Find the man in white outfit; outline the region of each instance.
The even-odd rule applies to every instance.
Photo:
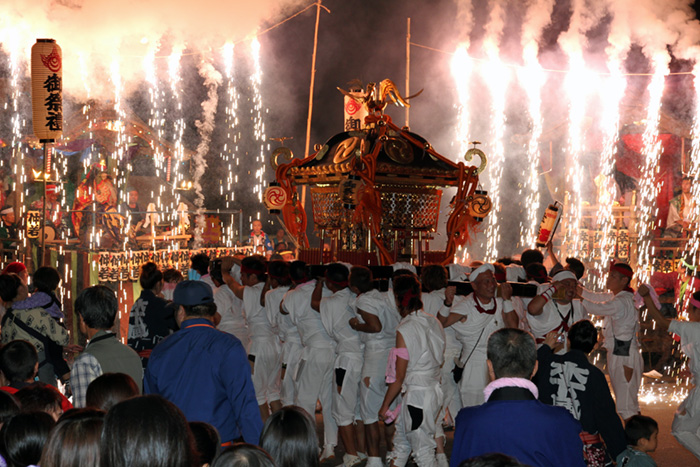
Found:
[[[348,267],[339,263],[334,263],[327,266],[325,280],[318,280],[312,296],[311,307],[320,313],[322,322],[329,335],[336,343],[336,355],[334,367],[334,384],[332,414],[338,426],[340,437],[343,442],[346,453],[343,457],[343,467],[351,467],[363,461],[358,454],[355,427],[356,415],[359,415],[359,393],[364,346],[357,331],[350,326],[350,322],[355,316],[354,305],[356,296],[348,287]],[[323,285],[332,292],[331,296],[322,299]]]
[[[603,331],[604,345],[607,351],[607,365],[611,383],[616,401],[617,412],[625,420],[640,413],[638,399],[638,393],[641,383],[643,363],[637,335],[639,328],[639,314],[634,304],[634,291],[629,287],[634,273],[630,266],[624,263],[616,263],[611,266],[605,285],[612,294],[599,294],[591,292],[579,286],[579,293],[583,299],[583,306],[588,313],[604,317]]]
[[[266,314],[265,309],[261,302],[261,296],[267,279],[265,263],[256,257],[252,256],[244,258],[241,262],[241,279],[242,283],[238,283],[229,273],[235,259],[231,257],[227,257],[222,260],[222,275],[228,287],[233,291],[235,296],[242,300],[248,322],[251,338],[251,345],[248,357],[252,368],[252,379],[263,422],[269,415],[282,407],[280,400],[280,372],[281,366],[279,341]]]
[[[527,307],[528,313],[527,317],[529,328],[535,339],[538,347],[542,345],[547,334],[555,330],[562,337],[559,341],[565,344],[558,353],[562,355],[568,351],[566,347],[566,337],[571,326],[578,321],[585,318],[586,314],[582,307],[580,300],[574,299],[576,295],[578,282],[576,275],[568,270],[561,270],[553,276],[551,284],[547,283],[540,285],[538,289],[539,294],[531,300]]]
[[[221,268],[216,271],[212,269],[211,276],[216,286],[214,290],[214,301],[217,306],[217,311],[221,318],[217,326],[217,329],[234,335],[240,340],[244,347],[247,355],[250,349],[250,340],[248,327],[244,310],[243,309],[243,302],[240,298],[236,297],[232,290],[224,284]],[[241,283],[240,272],[240,266],[236,264],[229,272],[237,282]]]
[[[310,414],[315,413],[317,400],[321,402],[324,427],[324,446],[321,457],[322,461],[336,457],[333,450],[337,444],[338,432],[337,425],[332,415],[333,368],[335,360],[335,343],[325,330],[319,313],[311,308],[312,294],[316,285],[316,280],[311,278],[309,269],[303,261],[293,261],[290,266],[290,276],[297,285],[286,293],[281,306],[281,312],[290,316],[291,320],[297,327],[303,346],[303,353],[296,377],[296,397],[295,404],[303,408]],[[323,295],[328,296],[332,293],[324,288]]]
[[[518,328],[518,318],[511,301],[512,287],[507,283],[501,284],[502,297],[496,297],[497,285],[494,275],[495,269],[493,265],[486,263],[476,268],[469,276],[473,292],[465,297],[456,299],[452,287],[446,290],[445,306],[453,308],[448,316],[438,316],[445,328],[453,326],[462,345],[461,363],[464,369],[460,382],[460,389],[463,407],[468,407],[482,404],[484,400],[483,390],[488,383],[487,360],[486,349],[489,335],[496,330],[506,327]]]
[[[378,413],[386,392],[385,375],[389,353],[396,340],[396,330],[400,317],[397,311],[389,305],[383,293],[373,288],[371,271],[365,266],[356,266],[351,269],[349,280],[351,289],[357,296],[355,301],[356,317],[350,320],[351,327],[359,332],[364,345],[364,360],[362,366],[360,393],[360,414],[365,427],[367,452],[367,467],[383,467],[380,455],[380,430]]]

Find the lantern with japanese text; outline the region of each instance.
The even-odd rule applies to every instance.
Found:
[[[34,135],[42,142],[52,142],[61,137],[63,124],[62,105],[62,51],[54,39],[38,39],[31,50],[31,70],[33,125]]]

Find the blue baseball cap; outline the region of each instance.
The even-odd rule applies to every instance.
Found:
[[[214,302],[212,288],[207,283],[200,281],[186,280],[177,284],[173,294],[173,302],[179,305],[191,306]]]

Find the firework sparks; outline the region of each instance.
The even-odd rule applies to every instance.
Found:
[[[611,220],[613,216],[613,206],[615,190],[614,169],[616,149],[619,136],[619,104],[625,91],[626,81],[622,73],[621,63],[613,58],[608,64],[610,75],[603,90],[603,116],[601,120],[601,125],[603,133],[603,149],[601,157],[601,172],[599,176],[597,224],[601,232],[600,237],[598,255],[599,259],[596,264],[598,275],[595,286],[601,290],[604,286],[605,276],[610,260],[614,256],[615,238],[612,234],[612,229],[616,227]]]
[[[648,87],[649,99],[645,130],[643,136],[645,162],[640,183],[640,203],[641,213],[639,223],[638,258],[638,279],[646,284],[653,273],[653,258],[654,252],[651,244],[656,224],[656,216],[657,212],[656,203],[659,188],[655,182],[662,150],[658,127],[660,118],[661,101],[663,93],[665,78],[669,71],[668,66],[670,60],[666,52],[659,52],[652,59],[654,72]]]

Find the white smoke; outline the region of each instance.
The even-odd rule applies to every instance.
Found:
[[[204,85],[207,89],[207,99],[201,103],[202,109],[202,119],[194,122],[200,137],[200,141],[193,159],[194,163],[193,185],[196,195],[194,203],[196,207],[195,249],[200,247],[202,242],[202,233],[206,224],[204,213],[204,196],[202,192],[201,179],[207,167],[206,157],[208,153],[212,134],[215,126],[215,119],[218,102],[218,88],[222,81],[222,76],[209,61],[203,61],[199,65],[199,74],[204,80]]]
[[[119,67],[126,89],[144,80],[142,60],[157,48],[160,59],[170,53],[174,43],[186,46],[189,53],[209,53],[213,56],[225,43],[243,40],[252,35],[263,21],[280,17],[292,5],[302,3],[302,0],[258,0],[254,1],[184,0],[72,0],[3,0],[0,4],[0,44],[7,51],[29,57],[29,51],[37,38],[54,38],[62,48],[64,65],[64,91],[77,96],[84,92],[82,73],[87,73],[93,89],[93,97],[99,97],[111,65],[115,60],[119,60]],[[79,55],[85,58],[86,70],[82,71],[78,61]]]

